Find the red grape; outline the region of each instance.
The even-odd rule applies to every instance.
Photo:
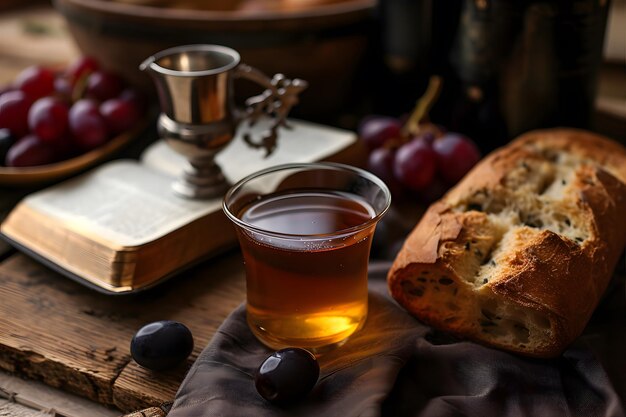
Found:
[[[49,164],[56,160],[56,154],[52,147],[41,141],[35,135],[31,134],[22,138],[9,149],[6,158],[6,166],[13,167],[23,167]]]
[[[401,137],[402,124],[396,119],[391,117],[379,116],[371,116],[364,121],[359,128],[359,136],[371,150],[381,147],[389,140]]]
[[[89,74],[95,71],[99,70],[99,65],[95,59],[88,56],[84,56],[76,60],[66,69],[65,74],[73,86],[80,78]]]
[[[118,96],[122,90],[123,86],[122,80],[116,75],[102,71],[97,71],[88,76],[87,82],[87,86],[86,90],[87,96],[94,98],[101,101],[104,101]]]
[[[62,97],[66,99],[71,100],[73,91],[73,87],[68,78],[60,76],[56,78],[54,82],[54,88],[56,93]]]
[[[138,110],[140,114],[143,114],[146,107],[146,99],[142,94],[137,91],[133,89],[127,88],[121,92],[118,98],[128,101],[134,104]]]
[[[145,102],[139,94],[132,90],[124,90],[124,81],[115,74],[101,70],[96,60],[90,57],[81,57],[58,75],[48,68],[33,66],[22,71],[13,83],[0,86],[0,163],[6,158],[8,166],[30,166],[44,164],[74,156],[78,153],[96,148],[109,140],[111,135],[127,131],[137,123],[144,112]],[[76,93],[83,94],[90,99],[82,99],[71,105]]]
[[[417,139],[405,144],[398,149],[394,163],[394,174],[396,178],[409,188],[415,191],[420,191],[430,185],[434,177],[436,166],[436,155],[431,146],[425,141]]]
[[[110,131],[115,134],[121,133],[130,129],[137,123],[141,116],[140,110],[134,102],[118,98],[110,99],[101,104],[100,108],[100,112],[104,118]]]
[[[33,100],[23,91],[17,90],[5,93],[0,96],[0,128],[8,128],[14,137],[20,137],[28,133],[28,113]]]
[[[88,99],[81,99],[72,106],[69,112],[69,126],[74,138],[75,143],[83,150],[88,150],[96,148],[106,142],[108,138],[108,132],[106,127],[106,123],[99,111],[99,107],[96,101]]]
[[[433,144],[435,140],[435,136],[433,132],[424,132],[412,139],[415,140],[422,140],[431,145]]]
[[[402,186],[394,176],[393,171],[393,167],[395,156],[395,150],[387,147],[384,147],[373,150],[370,154],[368,160],[368,170],[381,179],[389,188],[393,196],[397,198],[401,195],[402,190]]]
[[[460,134],[450,132],[439,138],[433,144],[433,148],[437,156],[437,169],[440,177],[451,184],[458,182],[480,159],[480,153],[476,145],[468,138]]]
[[[8,84],[0,86],[0,95],[1,95],[8,92],[13,91],[16,89],[12,84]]]
[[[45,97],[36,101],[30,109],[28,116],[28,123],[31,131],[35,133],[40,138],[42,142],[54,144],[66,135],[68,127],[68,108],[66,104],[58,98],[52,97]]]
[[[31,66],[22,71],[16,78],[15,85],[22,91],[29,95],[34,100],[51,94],[54,90],[54,84],[55,76],[53,72],[49,69],[37,66]]]

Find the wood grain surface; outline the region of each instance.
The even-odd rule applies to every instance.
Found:
[[[166,413],[161,409],[157,407],[150,407],[152,408],[142,410],[128,414],[123,417],[165,417]]]
[[[33,410],[29,408],[20,405],[4,399],[0,399],[0,417],[50,417],[49,413],[43,411]]]
[[[33,417],[42,415],[60,417],[119,417],[120,412],[75,395],[64,392],[41,383],[0,372],[0,416],[8,416]]]
[[[0,367],[6,371],[42,381],[48,385],[70,391],[104,404],[114,405],[125,412],[156,405],[171,400],[188,367],[229,313],[245,299],[245,286],[243,269],[239,253],[231,253],[193,270],[150,292],[130,297],[112,297],[97,293],[56,274],[21,254],[13,254],[0,265],[0,339]],[[160,319],[180,320],[191,329],[195,340],[194,352],[184,366],[172,372],[151,372],[139,367],[130,359],[129,346],[132,336],[143,324]]]

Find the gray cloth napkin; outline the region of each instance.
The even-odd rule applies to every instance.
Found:
[[[254,371],[272,351],[258,342],[247,327],[243,305],[236,309],[226,320],[192,367],[181,386],[168,417],[266,417],[275,416],[376,417],[519,416],[624,417],[623,406],[600,362],[589,349],[572,347],[559,358],[548,360],[530,359],[451,338],[433,331],[407,314],[387,294],[384,278],[386,267],[370,269],[370,302],[368,319],[363,329],[351,337],[346,344],[320,358],[321,371],[320,380],[309,397],[300,404],[286,408],[280,408],[267,403],[256,392],[253,380]]]

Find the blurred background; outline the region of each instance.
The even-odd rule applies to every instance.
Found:
[[[592,128],[624,141],[626,135],[623,121],[626,115],[626,0],[527,1],[487,0],[378,0],[75,0],[25,1],[3,0],[0,4],[0,83],[9,83],[22,69],[34,63],[63,67],[81,53],[93,56],[109,69],[121,74],[150,94],[151,82],[136,69],[144,58],[167,47],[189,43],[212,43],[228,45],[240,51],[244,61],[268,73],[283,72],[288,76],[306,78],[311,84],[294,116],[348,128],[355,128],[362,117],[369,114],[385,114],[397,117],[410,113],[417,98],[423,94],[431,74],[442,75],[443,89],[430,114],[432,121],[472,137],[486,151],[531,128],[561,125]],[[252,84],[237,89],[242,98],[255,92]]]

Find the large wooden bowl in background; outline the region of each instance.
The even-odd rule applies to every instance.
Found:
[[[149,78],[138,70],[138,65],[147,57],[163,49],[178,45],[197,43],[209,43],[229,46],[241,52],[243,61],[260,69],[269,75],[280,72],[289,77],[298,77],[307,80],[310,85],[298,107],[298,115],[302,117],[325,117],[337,112],[345,102],[351,91],[353,78],[367,47],[367,33],[377,0],[53,0],[55,7],[65,16],[70,30],[82,52],[96,58],[106,67],[121,74],[137,86],[147,91],[153,90]],[[244,86],[237,95],[250,92]]]

